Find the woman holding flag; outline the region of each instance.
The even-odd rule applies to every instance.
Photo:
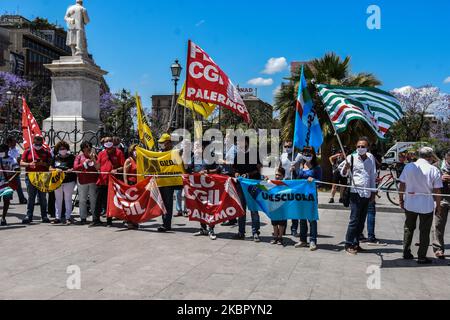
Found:
[[[136,150],[137,144],[134,144],[129,147],[128,152],[129,158],[125,161],[124,165],[123,174],[123,179],[126,184],[130,186],[136,185],[137,183],[137,169],[136,156],[137,158]],[[129,221],[125,221],[125,224],[130,230],[139,228],[139,224],[136,224]]]
[[[310,147],[305,147],[302,153],[302,157],[304,161],[303,165],[298,169],[296,170],[294,165],[291,170],[293,173],[294,179],[307,180],[311,183],[317,180],[320,181],[322,178],[322,171],[320,165],[319,167],[317,156],[314,148]],[[294,246],[297,248],[303,248],[308,247],[307,239],[308,229],[308,222],[310,227],[310,243],[309,247],[311,251],[317,251],[318,222],[314,221],[300,220],[300,242]]]

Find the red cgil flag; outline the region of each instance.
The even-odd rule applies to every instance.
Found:
[[[186,100],[203,102],[218,105],[226,108],[243,118],[246,123],[250,123],[251,119],[248,111],[243,101],[241,96],[236,88],[228,77],[212,59],[209,55],[193,42],[189,40],[188,50],[187,69],[186,92]]]
[[[110,175],[109,180],[108,194],[107,217],[112,218],[114,217],[121,220],[138,224],[143,223],[167,213],[158,187],[154,178],[150,177],[133,186],[130,186]]]
[[[23,139],[23,143],[24,151],[31,147],[33,143],[34,137],[39,136],[43,137],[41,130],[36,120],[30,110],[28,106],[24,97],[22,97],[23,104],[22,109],[22,123]],[[44,143],[43,147],[50,150],[49,146]]]
[[[191,175],[184,175],[183,177],[185,196],[186,194],[186,206],[189,216],[189,221],[197,221],[212,226],[214,226],[220,223],[245,216],[245,210],[242,205],[237,192],[236,186],[231,177],[216,175],[208,175],[195,174]]]

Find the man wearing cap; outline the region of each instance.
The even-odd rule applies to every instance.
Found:
[[[419,158],[416,162],[406,165],[400,178],[400,207],[405,210],[406,220],[404,230],[404,248],[403,257],[407,260],[411,260],[415,258],[411,252],[411,246],[415,229],[416,229],[417,219],[419,216],[420,222],[419,226],[420,234],[420,246],[418,252],[418,264],[430,264],[433,262],[427,256],[428,249],[430,242],[430,233],[433,221],[433,215],[436,202],[436,216],[441,217],[441,189],[443,185],[439,169],[431,164],[434,158],[434,152],[432,148],[424,147],[419,150]],[[439,194],[434,196],[431,194]]]
[[[175,190],[180,188],[172,186],[165,187],[161,187],[159,188],[163,201],[165,207],[167,212],[166,215],[162,216],[163,224],[164,225],[158,228],[158,232],[164,232],[171,231],[171,225],[173,213],[173,209],[174,195]],[[158,142],[160,147],[160,152],[168,152],[173,149],[173,145],[171,135],[166,133],[162,135]]]

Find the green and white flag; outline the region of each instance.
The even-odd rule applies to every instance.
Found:
[[[363,120],[372,128],[379,138],[384,139],[385,134],[387,133],[392,125],[403,117],[404,113],[398,100],[391,94],[376,88],[362,87],[344,87],[328,85],[316,85],[321,98],[333,124],[338,132],[342,132],[346,130],[350,122],[354,120]]]

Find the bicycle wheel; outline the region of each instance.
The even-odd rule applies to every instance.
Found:
[[[398,183],[394,181],[388,185],[386,189],[387,191],[387,197],[390,202],[396,206],[399,206],[400,204],[399,189]]]

